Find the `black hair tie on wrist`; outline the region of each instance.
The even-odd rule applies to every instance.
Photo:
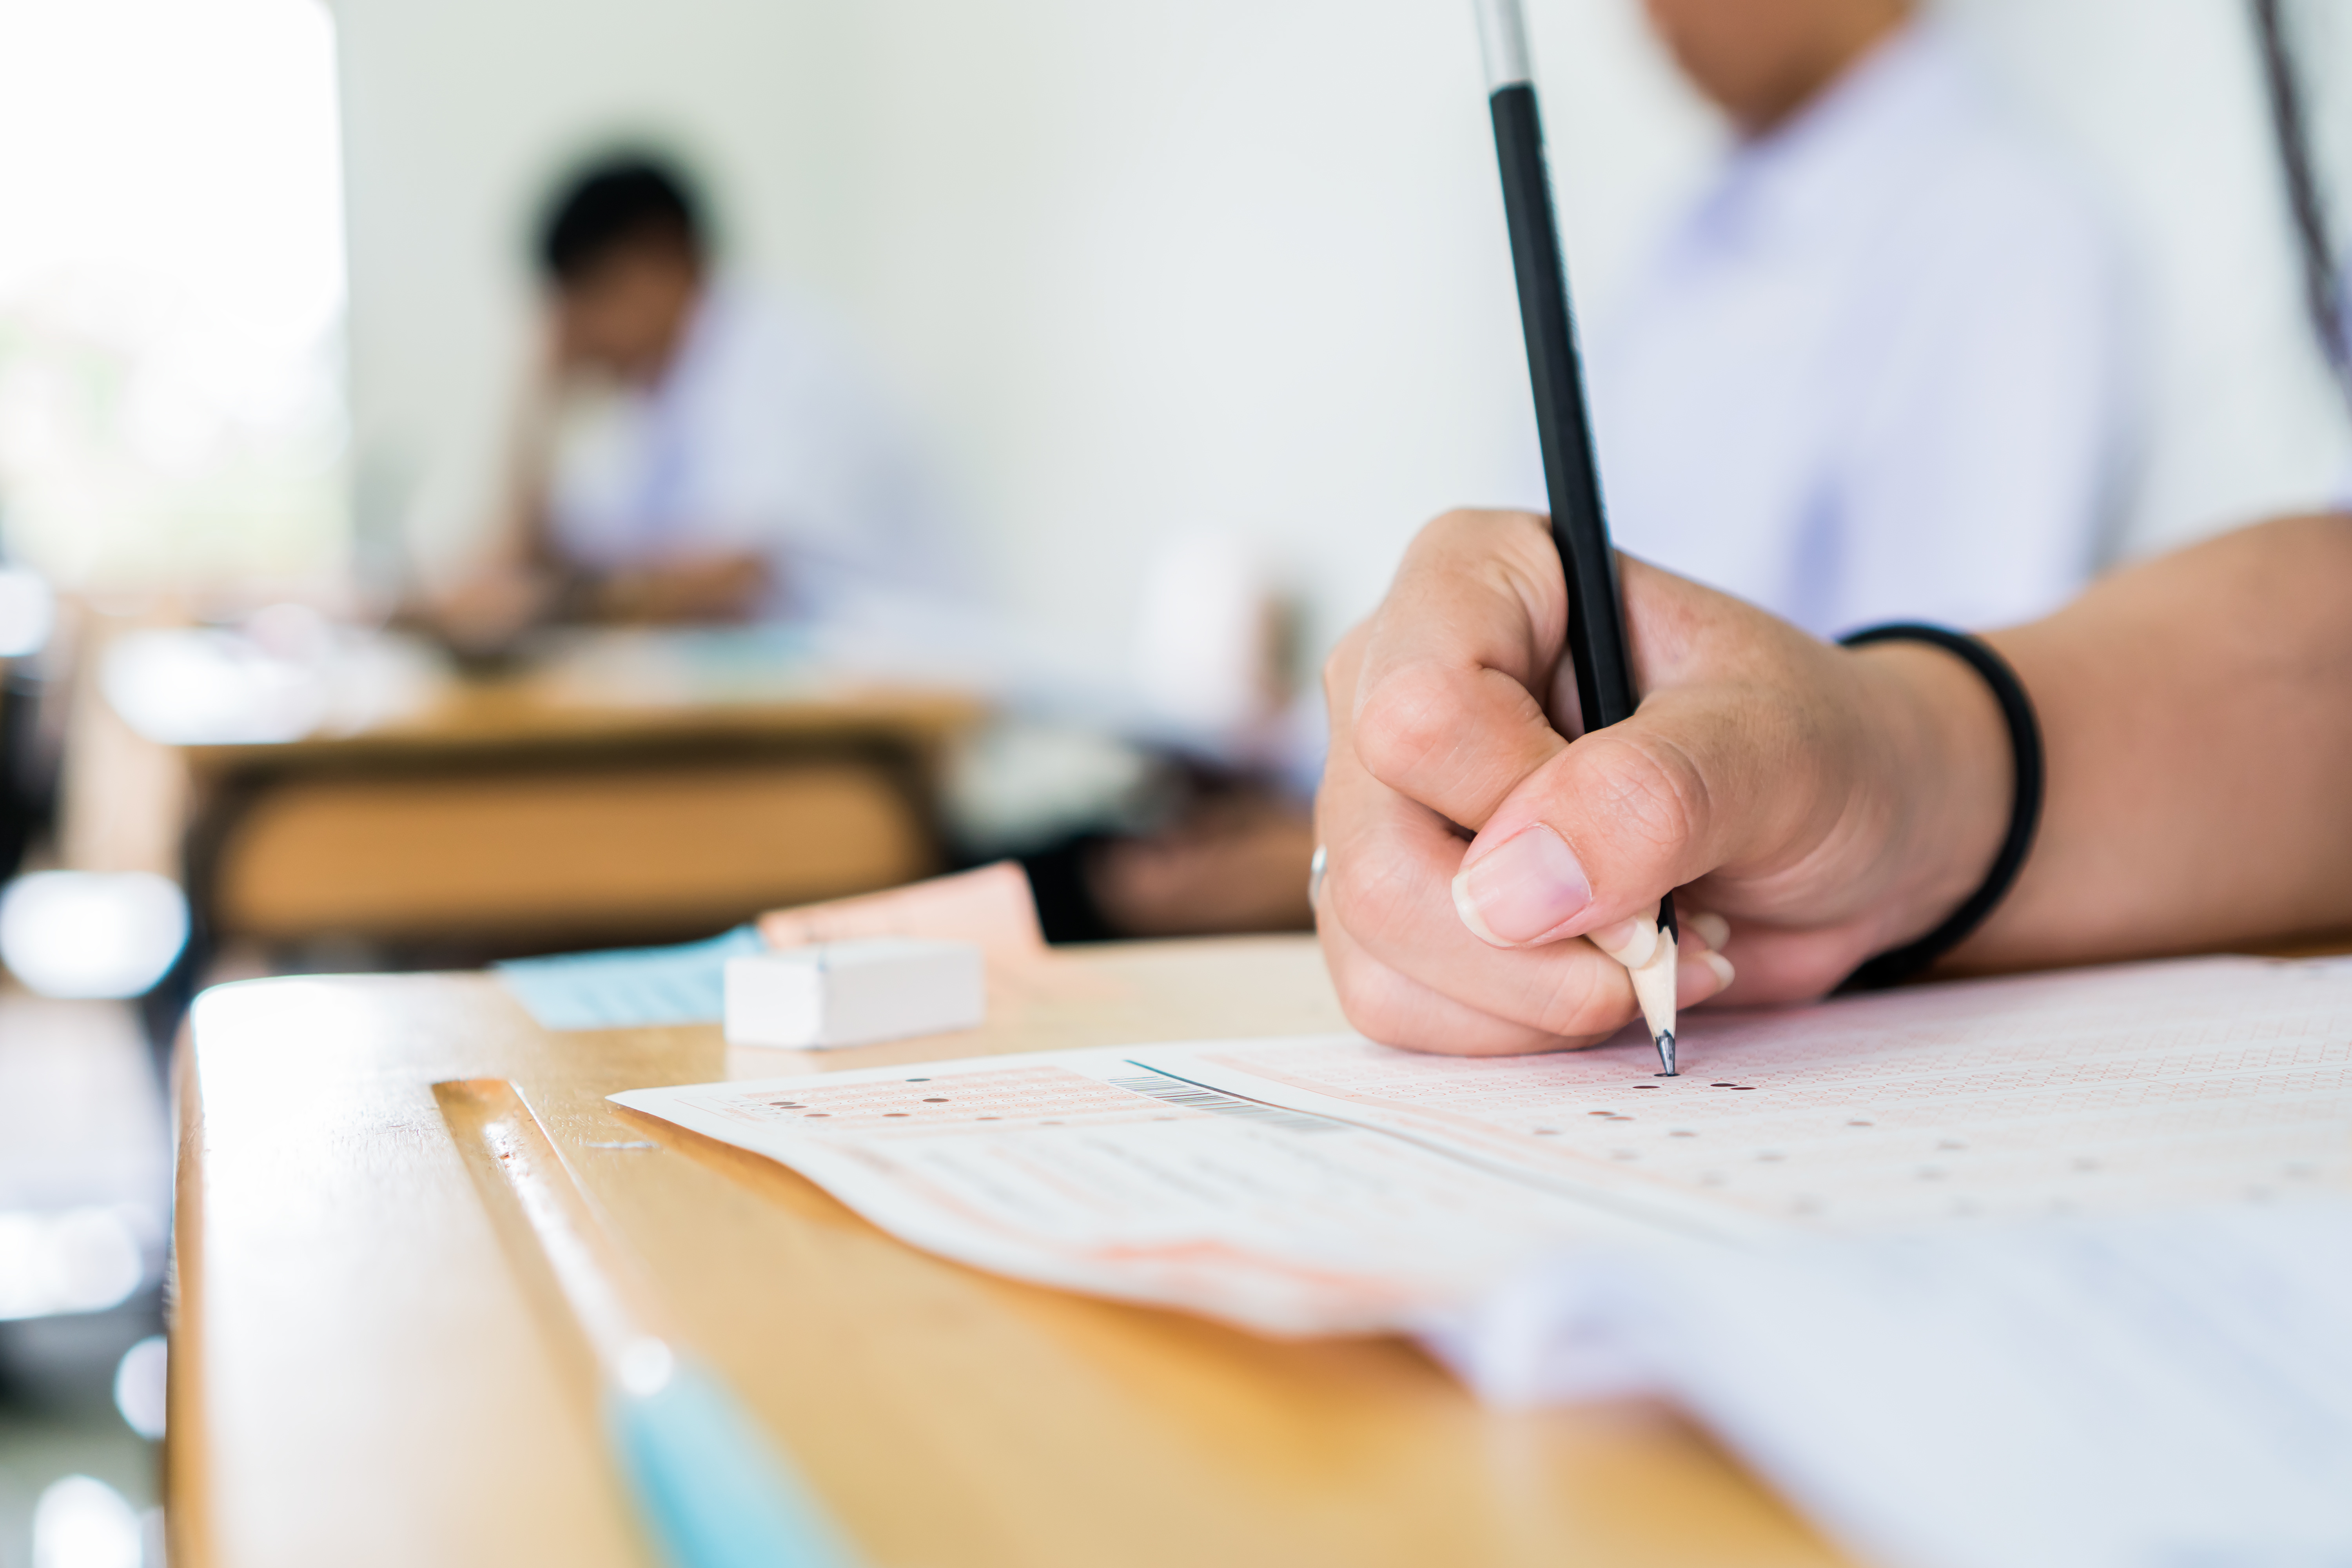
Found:
[[[1916,623],[1890,623],[1853,631],[1838,639],[1842,647],[1857,647],[1891,641],[1922,642],[1942,648],[1967,662],[1992,690],[2009,731],[2014,767],[2014,792],[2008,832],[1984,881],[1946,921],[1919,940],[1864,962],[1837,989],[1841,993],[1885,988],[1919,974],[1972,934],[2010,889],[2024,864],[2037,828],[2044,793],[2044,761],[2040,728],[2029,696],[2011,667],[1981,638],[1937,626]]]

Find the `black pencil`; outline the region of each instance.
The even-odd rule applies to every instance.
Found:
[[[1519,303],[1551,515],[1551,531],[1562,563],[1570,610],[1566,634],[1585,730],[1601,729],[1633,716],[1637,701],[1615,563],[1606,521],[1524,26],[1517,0],[1476,0]],[[1645,1018],[1653,1032],[1664,1077],[1675,1075],[1674,952],[1677,932],[1671,894],[1659,904],[1656,920],[1664,954],[1662,1016],[1655,978],[1644,986],[1642,964],[1633,965]]]

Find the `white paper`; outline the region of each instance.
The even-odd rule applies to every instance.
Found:
[[[1906,1568],[2339,1568],[2352,1562],[2352,1204],[2323,1202],[2068,1220],[1871,1240],[1806,1240],[1758,1249],[1670,1246],[1560,1259],[1432,1332],[1431,1344],[1487,1397],[1513,1405],[1641,1389],[1669,1396],[1696,1415],[1795,1504],[1864,1561]]]
[[[1418,1330],[1490,1398],[1538,1401],[1652,1388],[1682,1401],[1858,1555],[1906,1568],[2352,1568],[2352,968],[2215,958],[1909,990],[1773,1013],[1691,1015],[1677,1079],[1656,1079],[1647,1039],[1545,1058],[1469,1059],[1402,1054],[1349,1036],[1071,1052],[625,1093],[616,1101],[787,1163],[897,1236],[972,1265],[1048,1284],[1197,1310],[1276,1334]]]
[[[1579,1239],[1626,1238],[1643,1228],[1618,1213],[1560,1199],[1559,1188],[1387,1134],[1220,1095],[1157,1069],[1194,1068],[1196,1047],[1042,1054],[614,1095],[616,1102],[787,1163],[878,1225],[914,1244],[979,1267],[1055,1286],[1190,1309],[1279,1335],[1392,1329],[1504,1282],[1531,1258]]]
[[[787,1163],[901,1237],[965,1261],[1050,1284],[1175,1305],[1286,1334],[1398,1327],[1472,1298],[1570,1240],[1643,1233],[1751,1237],[1794,1232],[1905,1231],[2049,1215],[2280,1199],[2352,1185],[2352,976],[2329,969],[2246,960],[2209,960],[1915,990],[1769,1014],[1692,1016],[1679,1079],[1652,1077],[1647,1040],[1549,1058],[1470,1059],[1407,1055],[1346,1036],[1025,1056],[633,1092],[616,1101]]]
[[[1758,1222],[1837,1232],[1902,1230],[2011,1218],[2278,1198],[2352,1187],[2352,972],[2249,959],[2207,959],[1904,990],[1775,1012],[1687,1015],[1680,1079],[1657,1079],[1648,1040],[1549,1057],[1471,1059],[1414,1055],[1360,1043],[1235,1043],[1202,1048],[1196,1074],[1231,1092],[1349,1117],[1388,1130],[1612,1186],[1622,1194],[1668,1194]]]

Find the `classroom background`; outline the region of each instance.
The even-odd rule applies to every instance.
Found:
[[[1377,600],[1406,541],[1430,516],[1464,501],[1541,505],[1541,479],[1474,31],[1460,0],[1140,0],[1110,7],[1063,0],[0,0],[0,646],[21,873],[0,913],[0,1567],[101,1568],[158,1559],[159,1310],[170,1151],[153,1038],[187,970],[176,796],[160,808],[78,650],[108,628],[255,625],[289,645],[387,616],[467,557],[499,479],[501,431],[533,350],[530,224],[549,185],[586,153],[626,141],[670,149],[706,183],[728,267],[839,313],[933,450],[985,597],[1073,667],[1154,674],[1154,587],[1210,559],[1286,605],[1285,678],[1307,691],[1324,650]],[[2352,425],[2312,333],[2246,12],[2219,0],[1945,0],[1934,6],[2096,191],[2129,259],[2144,417],[2110,553],[2123,559],[2352,493]],[[1658,226],[1700,185],[1728,137],[1648,34],[1636,0],[1532,0],[1530,17],[1574,289],[1594,320],[1622,297]],[[2352,213],[2352,14],[2315,1],[2292,7],[2320,174],[2337,213]],[[245,959],[290,968],[408,963],[412,950],[326,938]],[[1102,763],[1084,747],[1031,752],[1029,786],[1047,795]]]
[[[698,161],[740,267],[837,306],[877,353],[947,454],[992,585],[1090,658],[1127,657],[1121,628],[1154,543],[1181,530],[1247,537],[1308,606],[1317,647],[1373,602],[1404,539],[1433,512],[1466,500],[1528,500],[1532,433],[1483,116],[1475,37],[1448,6],[873,5],[336,6],[224,0],[198,10],[112,1],[68,9],[10,8],[5,279],[14,363],[52,335],[167,384],[122,412],[112,484],[174,490],[89,513],[43,502],[63,453],[31,449],[38,405],[14,373],[8,464],[13,552],[68,586],[335,582],[368,547],[413,531],[427,557],[463,548],[525,342],[532,281],[520,261],[533,205],[570,159],[615,136],[652,135]],[[2209,2],[1946,0],[2035,115],[2096,176],[2141,268],[2154,422],[2123,548],[2141,552],[2334,493],[2352,447],[2305,326],[2252,47],[2240,8]],[[1560,0],[1531,6],[1565,232],[1587,313],[1604,313],[1652,231],[1696,183],[1723,137],[1623,0]],[[2352,165],[2352,44],[2333,7],[2297,12],[2325,165]]]

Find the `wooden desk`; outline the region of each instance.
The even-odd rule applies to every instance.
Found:
[[[789,668],[737,683],[642,676],[649,658],[574,659],[494,682],[434,679],[398,709],[293,741],[159,746],[101,717],[83,728],[89,748],[112,739],[108,769],[83,771],[89,788],[113,794],[81,813],[120,836],[124,816],[142,818],[134,837],[168,840],[142,819],[185,826],[184,864],[142,868],[182,873],[205,928],[215,939],[284,942],[335,937],[481,951],[702,933],[771,908],[898,884],[940,869],[934,784],[944,743],[982,717],[980,704],[958,694],[833,681]],[[144,782],[125,800],[124,777]]]
[[[783,1167],[614,1112],[600,1097],[622,1088],[777,1072],[775,1056],[727,1051],[713,1026],[550,1036],[483,975],[247,982],[204,999],[184,1063],[168,1476],[173,1560],[181,1568],[646,1563],[600,1447],[591,1370],[543,1277],[470,1175],[429,1090],[436,1079],[501,1075],[520,1087],[632,1250],[649,1266],[685,1333],[746,1396],[874,1567],[1255,1564],[1800,1565],[1838,1559],[1690,1428],[1647,1409],[1486,1413],[1411,1346],[1387,1340],[1278,1345],[1194,1319],[1028,1288],[929,1257],[881,1234]],[[827,1066],[1339,1026],[1310,937],[1140,944],[1069,957],[1070,984],[996,1008],[986,1030],[835,1055]]]

